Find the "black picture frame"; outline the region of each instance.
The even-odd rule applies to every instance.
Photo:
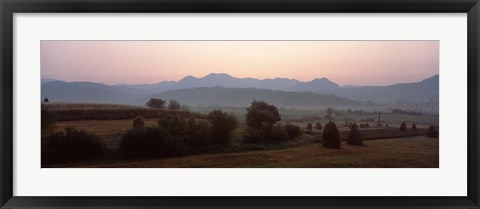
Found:
[[[480,5],[478,0],[334,0],[188,0],[75,0],[0,0],[1,18],[1,39],[0,110],[1,123],[0,130],[1,135],[0,152],[1,157],[0,170],[0,202],[1,208],[188,208],[349,208],[479,208],[479,157],[478,153],[480,149],[478,141],[479,131],[478,117],[479,85],[479,35]],[[351,197],[29,197],[13,196],[13,154],[12,150],[13,138],[13,67],[13,13],[117,13],[129,13],[191,13],[209,12],[214,13],[257,13],[261,12],[272,13],[315,13],[319,12],[340,13],[467,13],[468,23],[468,195],[464,197]]]

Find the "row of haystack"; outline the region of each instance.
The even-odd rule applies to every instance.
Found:
[[[435,126],[431,125],[428,129],[426,135],[427,137],[438,138],[439,136],[439,131]],[[400,126],[400,131],[404,131],[403,132],[407,131],[406,123],[404,122],[402,122]],[[415,131],[417,131],[417,127],[416,126],[413,122],[410,130]]]
[[[322,146],[329,148],[341,148],[340,134],[334,122],[328,122],[325,126],[322,136]],[[353,145],[363,145],[363,138],[356,123],[353,123],[350,127],[350,131],[347,139],[347,143]],[[426,137],[430,137],[439,138],[439,131],[434,126],[430,126],[427,131]],[[402,131],[407,131],[406,123],[402,122],[400,129]],[[417,128],[414,122],[411,127],[411,131],[417,131]]]
[[[405,122],[402,122],[400,126],[400,131],[404,132],[407,131],[407,127]],[[415,131],[417,131],[417,128],[415,123],[412,123],[411,128],[410,130]]]
[[[335,123],[331,122],[330,122],[325,125],[325,127],[322,136],[322,145],[323,147],[334,148],[340,148],[341,146],[340,135]],[[347,143],[353,145],[363,145],[363,138],[359,130],[358,126],[354,123],[354,124],[350,126],[350,132],[347,138]]]

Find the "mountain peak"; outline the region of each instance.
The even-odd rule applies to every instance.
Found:
[[[211,73],[207,75],[202,78],[234,78],[228,74],[224,73]]]
[[[189,75],[187,76],[186,76],[179,81],[179,82],[182,81],[186,81],[190,80],[197,79],[196,77]]]
[[[332,82],[330,80],[325,77],[321,77],[323,78],[317,78],[312,80],[311,82],[316,81],[327,81]]]

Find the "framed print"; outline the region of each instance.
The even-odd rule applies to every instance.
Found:
[[[211,207],[234,208],[333,208],[479,208],[478,153],[478,59],[479,5],[477,0],[457,1],[295,1],[132,1],[40,1],[2,1],[1,66],[1,202],[2,208],[139,208],[200,208]]]

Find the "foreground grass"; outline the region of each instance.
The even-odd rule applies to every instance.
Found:
[[[417,136],[411,137],[366,141],[364,146],[354,146],[343,143],[341,149],[333,149],[323,148],[317,143],[303,145],[298,147],[276,150],[250,151],[246,152],[219,154],[211,154],[162,159],[109,163],[104,164],[100,163],[95,163],[79,165],[70,165],[67,167],[129,168],[238,168],[346,168],[350,167],[365,168],[373,168],[377,167],[386,168],[438,168],[439,164],[439,147],[438,139]]]

